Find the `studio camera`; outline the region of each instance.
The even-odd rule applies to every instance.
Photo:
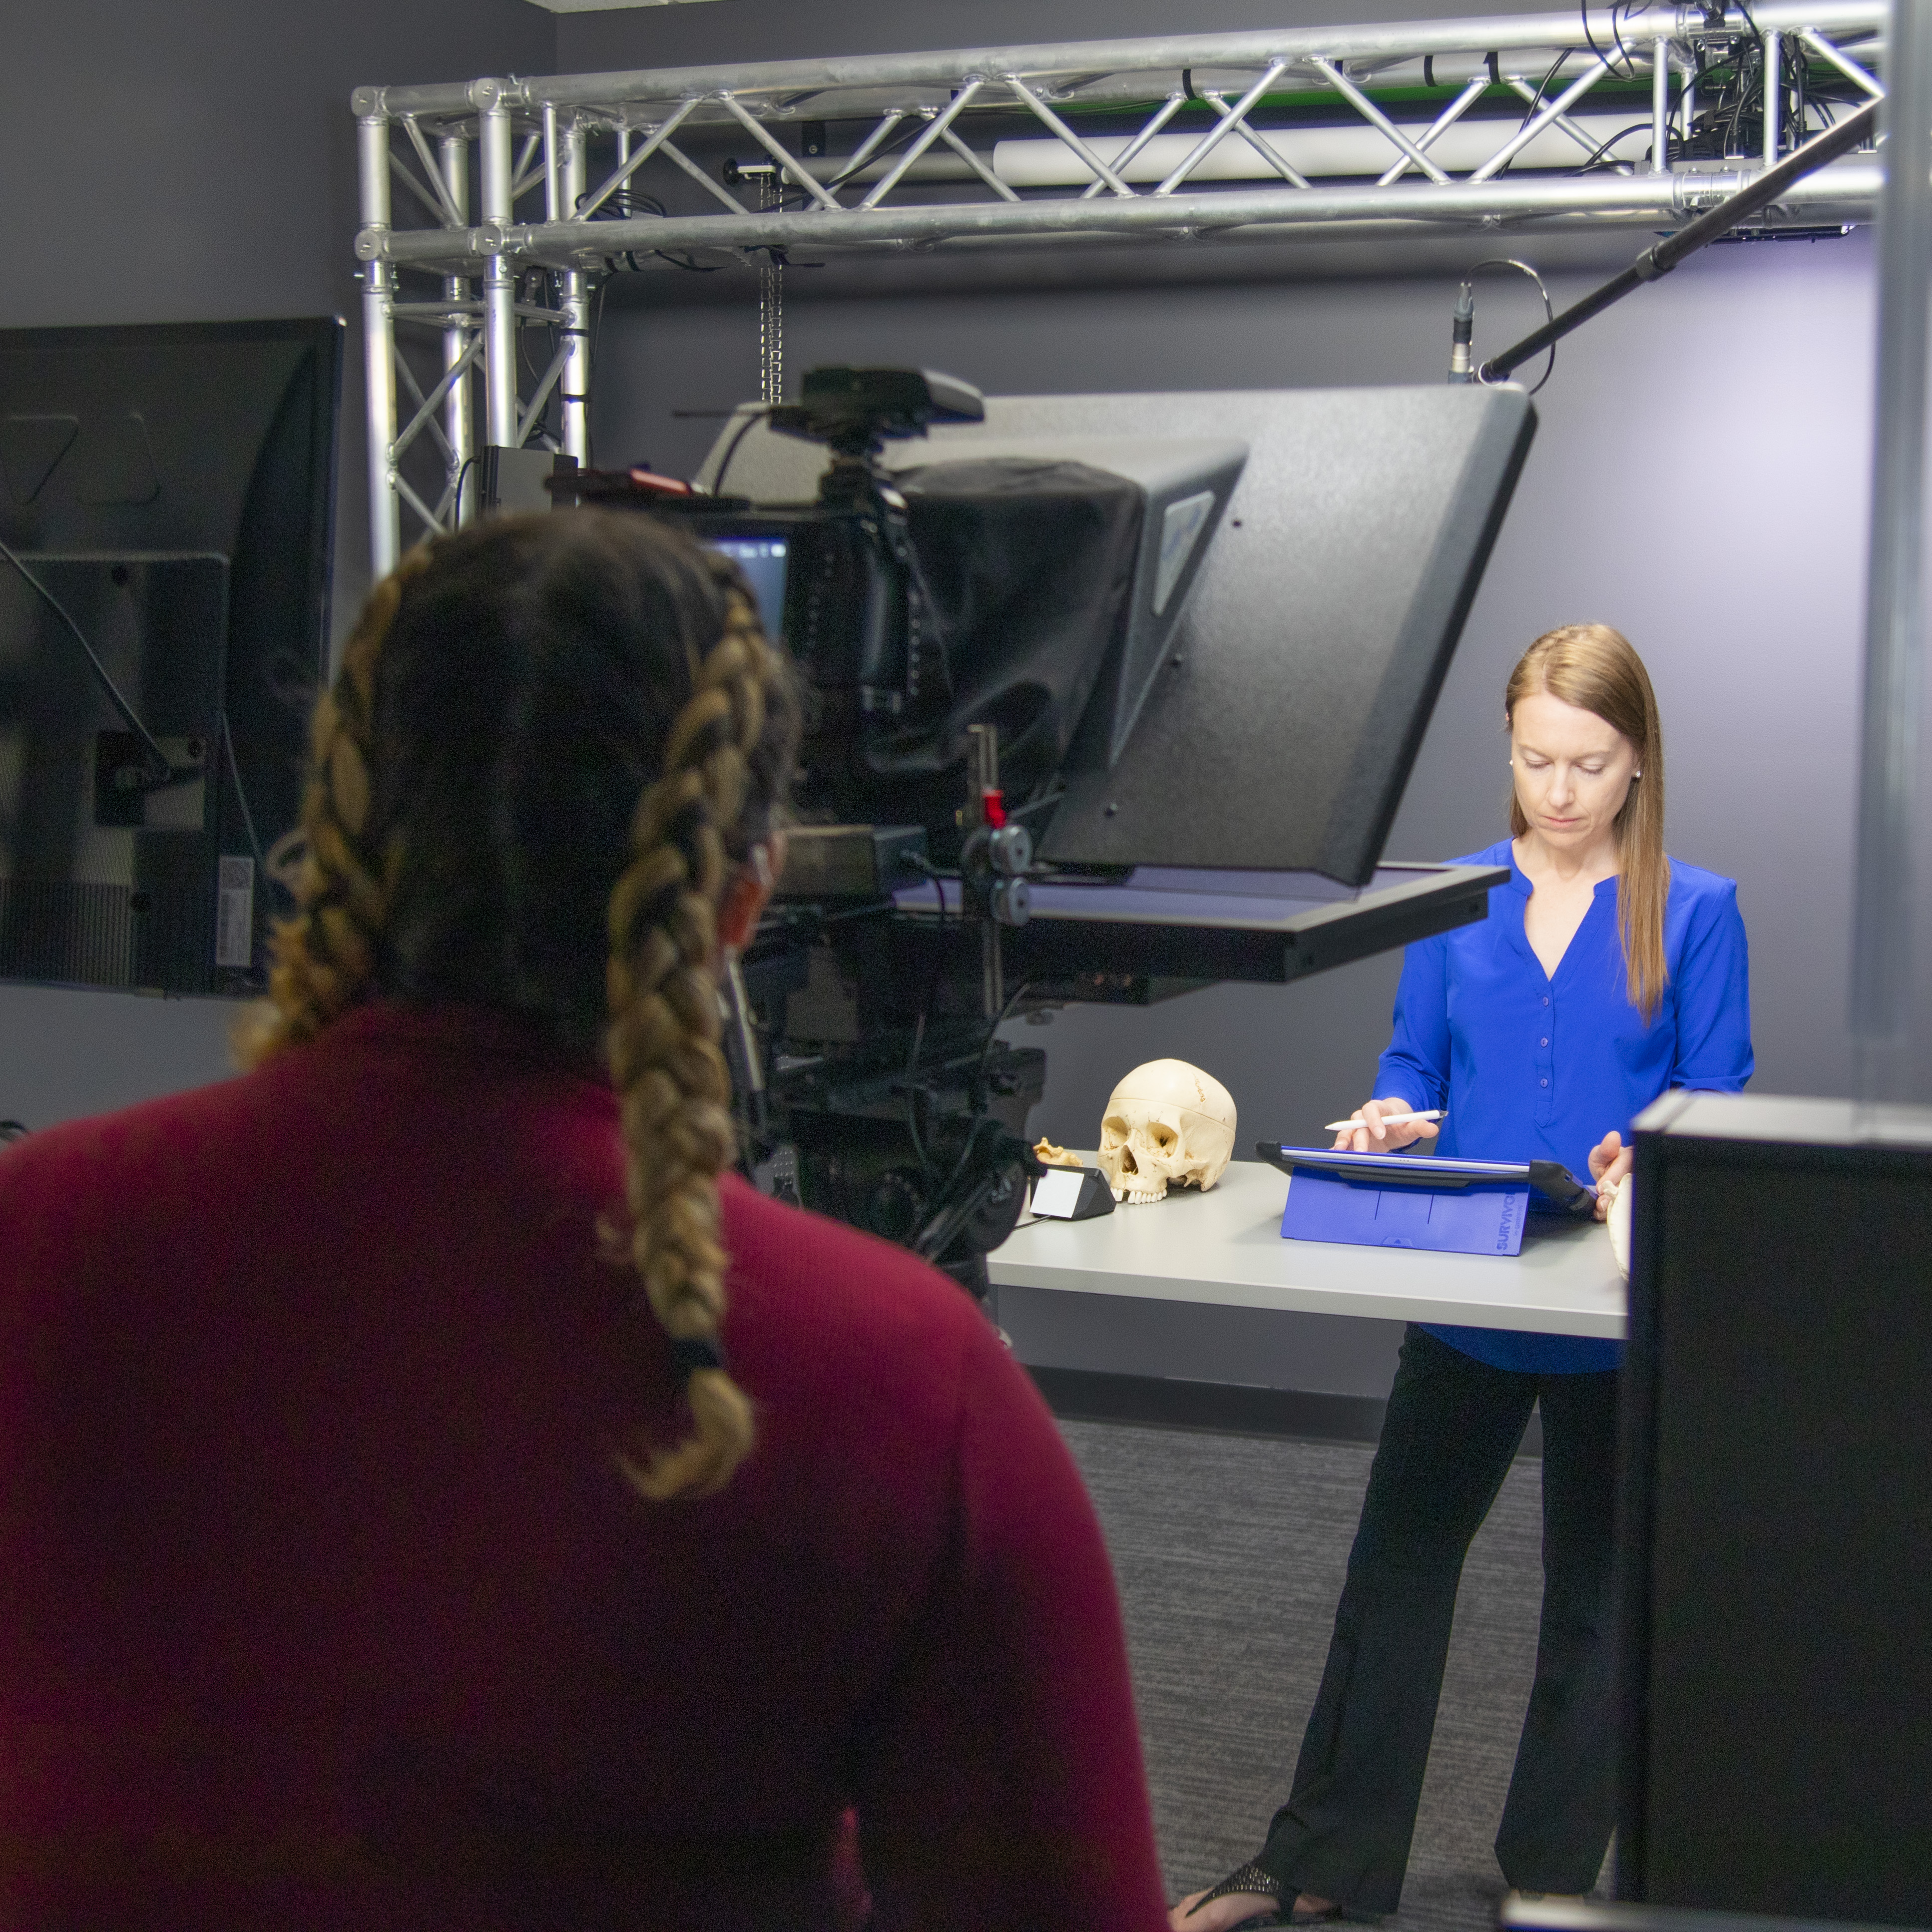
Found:
[[[1045,1054],[1000,1039],[1003,1022],[1079,1000],[1147,1004],[1225,978],[1282,982],[1484,916],[1488,872],[1380,862],[1390,822],[1533,428],[1533,411],[1520,392],[1417,390],[995,398],[930,371],[834,368],[809,373],[796,403],[739,410],[688,491],[642,471],[579,471],[555,480],[558,501],[617,504],[674,519],[737,561],[800,667],[806,701],[798,816],[778,896],[734,982],[730,1036],[760,1184],[910,1247],[983,1292],[986,1255],[1011,1231],[1036,1163],[1024,1127],[1045,1088]]]

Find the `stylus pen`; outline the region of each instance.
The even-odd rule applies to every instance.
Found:
[[[1386,1126],[1412,1122],[1428,1122],[1439,1121],[1447,1118],[1447,1110],[1430,1110],[1382,1116],[1382,1124]],[[1358,1118],[1327,1123],[1322,1131],[1340,1132],[1352,1128],[1366,1126],[1368,1124]]]

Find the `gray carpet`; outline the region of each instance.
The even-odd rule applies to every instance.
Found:
[[[1372,1451],[1354,1444],[1260,1438],[1101,1423],[1062,1422],[1106,1531],[1122,1595],[1160,1853],[1170,1899],[1216,1880],[1258,1850],[1270,1814],[1286,1796],[1300,1737],[1317,1688]],[[1520,1460],[1470,1552],[1401,1911],[1384,1923],[1394,1932],[1475,1932],[1490,1925],[1504,1888],[1492,1851],[1533,1670],[1540,1579],[1540,1464]]]

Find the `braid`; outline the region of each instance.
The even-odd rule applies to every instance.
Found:
[[[724,837],[736,824],[753,778],[750,757],[764,731],[768,695],[784,673],[742,588],[727,583],[723,633],[692,673],[691,694],[669,730],[660,777],[643,792],[633,818],[631,862],[615,886],[609,907],[609,1066],[621,1104],[632,1256],[655,1318],[674,1341],[694,1428],[676,1448],[652,1451],[645,1463],[620,1457],[629,1480],[652,1499],[716,1492],[748,1451],[753,1433],[749,1405],[716,1355],[726,1261],[720,1238],[716,1178],[737,1153],[716,979],[716,919],[731,871]]]
[[[374,698],[377,664],[408,583],[427,569],[433,550],[425,544],[411,551],[372,593],[347,644],[334,685],[316,703],[312,722],[310,763],[298,829],[306,848],[295,883],[298,914],[274,928],[268,1002],[248,1016],[238,1034],[237,1051],[244,1064],[253,1065],[315,1036],[339,1014],[368,995],[376,970],[376,947],[386,923],[395,855],[374,852],[364,838],[370,808]]]

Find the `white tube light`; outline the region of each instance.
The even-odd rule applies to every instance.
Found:
[[[1258,137],[1306,178],[1378,177],[1401,156],[1386,136],[1366,123],[1258,131]],[[1096,177],[1075,152],[1057,139],[1002,140],[994,146],[993,166],[998,178],[1014,188],[1084,186]],[[1452,174],[1467,172],[1488,160],[1520,123],[1490,119],[1457,122],[1443,132],[1427,149],[1430,159]],[[1599,161],[1620,160],[1642,166],[1648,154],[1652,130],[1648,116],[1614,114],[1568,116],[1593,146],[1606,142]],[[1511,163],[1510,172],[1574,171],[1589,160],[1589,152],[1560,127],[1552,124],[1528,143]],[[1189,177],[1190,183],[1279,178],[1246,141],[1224,140]],[[1130,184],[1158,184],[1198,145],[1198,134],[1155,136],[1126,166],[1124,177]],[[1087,136],[1088,144],[1110,167],[1126,148],[1131,137]],[[1426,133],[1426,123],[1410,123],[1402,130],[1416,140]]]

